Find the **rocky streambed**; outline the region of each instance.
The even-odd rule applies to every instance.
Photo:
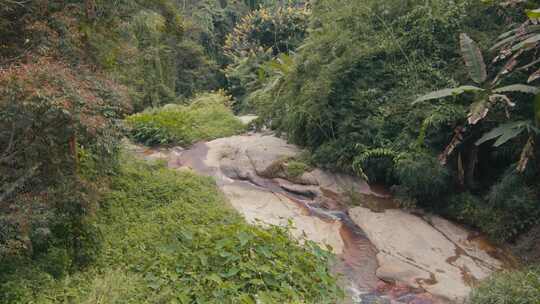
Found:
[[[314,241],[334,252],[337,257],[332,269],[341,276],[341,283],[348,295],[344,303],[406,303],[410,304],[433,303],[464,303],[473,285],[495,272],[509,266],[511,259],[504,250],[495,247],[473,233],[440,217],[421,213],[415,214],[399,209],[388,194],[373,188],[359,178],[315,169],[293,176],[287,173],[287,161],[301,154],[301,150],[270,134],[254,133],[199,143],[187,150],[181,148],[151,149],[140,146],[130,146],[136,153],[147,159],[165,159],[171,169],[192,170],[204,175],[213,176],[233,207],[251,223],[261,225],[293,225],[292,233],[295,238]]]

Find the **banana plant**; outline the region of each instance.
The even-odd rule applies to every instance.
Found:
[[[475,125],[487,116],[492,106],[497,103],[502,102],[507,109],[516,106],[506,94],[514,92],[533,94],[537,94],[540,90],[536,87],[523,84],[516,84],[499,87],[495,87],[495,83],[487,81],[487,75],[486,66],[481,52],[475,41],[470,38],[467,34],[463,33],[460,36],[460,49],[469,75],[471,79],[476,85],[467,85],[435,91],[427,94],[414,101],[413,105],[426,101],[461,95],[465,93],[475,93],[476,97],[474,102],[469,106],[468,123],[471,125]]]
[[[493,60],[494,63],[500,62],[506,60],[504,66],[498,74],[497,79],[510,73],[515,70],[529,70],[540,64],[540,59],[538,56],[538,52],[540,45],[540,9],[527,11],[528,20],[517,27],[509,31],[504,33],[499,36],[496,43],[491,47],[490,51],[497,51],[500,53]],[[532,73],[531,73],[527,82],[530,83],[540,78],[540,69],[538,68]],[[528,60],[522,64],[518,61],[527,56]]]
[[[469,106],[469,110],[467,121],[468,125],[476,125],[486,117],[494,105],[501,102],[505,108],[507,117],[510,118],[509,109],[515,107],[515,103],[510,98],[507,94],[517,92],[537,95],[540,90],[536,87],[524,84],[516,84],[504,86],[498,86],[499,80],[497,76],[492,82],[488,81],[488,77],[486,65],[480,49],[474,40],[463,32],[460,36],[460,49],[468,74],[475,85],[464,85],[459,87],[440,90],[426,94],[413,102],[413,105],[426,101],[433,100],[470,93],[474,94],[474,100]],[[488,141],[497,139],[495,143],[495,148],[518,136],[526,130],[530,133],[535,133],[538,129],[529,123],[513,123],[510,125],[502,125],[485,134],[481,139],[476,142],[476,147]],[[439,157],[440,162],[444,165],[447,163],[447,159],[462,142],[464,133],[467,128],[464,126],[458,126],[455,130],[453,138]],[[534,144],[534,136],[531,135],[523,154],[530,155]],[[524,170],[526,163],[518,168]],[[469,170],[474,170],[474,168],[469,168]]]

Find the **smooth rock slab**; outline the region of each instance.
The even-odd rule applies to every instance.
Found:
[[[300,206],[283,195],[256,188],[250,185],[242,184],[233,184],[231,185],[224,185],[222,188],[230,203],[237,211],[245,217],[247,221],[254,224],[265,225],[287,226],[291,222],[293,226],[291,230],[292,235],[299,240],[307,239],[315,242],[323,246],[330,245],[334,254],[342,254],[344,245],[340,235],[341,223],[337,221],[325,221],[316,217],[311,216]]]
[[[494,271],[502,267],[501,262],[484,253],[471,242],[466,242],[468,235],[467,231],[453,224],[438,217],[432,217],[430,220],[434,225],[419,217],[408,213],[402,210],[387,210],[381,213],[373,212],[367,208],[357,207],[349,211],[352,220],[365,232],[367,236],[379,251],[377,258],[379,265],[377,276],[383,280],[401,282],[413,287],[423,288],[433,295],[457,303],[464,303],[471,290],[471,284],[488,276]]]
[[[254,223],[286,226],[291,222],[293,226],[292,232],[293,236],[301,240],[305,238],[318,243],[324,247],[329,245],[334,253],[339,254],[343,252],[344,244],[340,234],[342,223],[338,221],[326,221],[308,214],[308,211],[284,195],[247,183],[242,183],[238,180],[244,180],[255,183],[259,180],[258,174],[279,160],[296,156],[301,150],[274,136],[267,136],[256,134],[249,136],[236,136],[214,140],[206,144],[208,151],[206,157],[203,161],[206,166],[216,169],[215,175],[218,179],[218,183],[233,207],[246,218],[248,222]]]
[[[272,136],[267,136],[259,134],[255,134],[250,136],[236,136],[218,139],[207,143],[208,151],[206,158],[204,162],[208,167],[225,168],[230,171],[235,171],[238,175],[243,176],[250,175],[254,176],[265,170],[277,161],[295,156],[299,154],[300,150],[295,146],[288,144],[283,140]]]

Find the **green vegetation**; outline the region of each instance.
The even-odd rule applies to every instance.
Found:
[[[232,112],[227,106],[230,102],[229,98],[221,93],[208,93],[196,97],[191,101],[189,106],[175,105],[167,105],[161,108],[149,109],[144,112],[133,115],[126,119],[127,123],[131,126],[131,135],[137,141],[147,145],[161,145],[165,144],[188,145],[201,140],[208,140],[235,135],[243,131],[247,128],[234,116]]]
[[[294,160],[287,162],[285,168],[286,166],[285,170],[287,175],[294,178],[299,177],[303,174],[309,169],[309,165],[306,164],[302,162]]]
[[[528,304],[537,303],[540,298],[540,269],[536,268],[531,268],[526,270],[511,272],[505,272],[497,275],[483,283],[472,294],[470,302],[472,304]]]
[[[0,266],[21,259],[50,260],[50,267],[76,268],[91,263],[99,247],[98,236],[92,224],[101,188],[108,176],[117,167],[117,152],[122,130],[117,120],[128,106],[125,89],[84,69],[73,71],[66,65],[45,59],[32,63],[14,66],[0,71],[0,228]]]
[[[254,110],[254,105],[247,94],[261,88],[268,77],[269,70],[272,66],[265,68],[269,64],[265,63],[280,54],[286,55],[295,50],[302,42],[306,34],[308,19],[310,12],[307,8],[290,6],[273,9],[261,8],[246,15],[235,27],[227,37],[224,46],[224,53],[230,61],[225,70],[225,74],[228,80],[228,90],[236,97],[235,110],[241,112]]]
[[[8,303],[156,303],[200,303],[205,302],[256,303],[331,303],[338,293],[326,267],[327,255],[311,245],[302,250],[281,228],[263,230],[246,225],[233,211],[224,209],[222,199],[209,180],[127,160],[119,164],[119,139],[127,135],[146,145],[182,145],[237,134],[246,129],[230,111],[258,113],[257,127],[267,126],[310,151],[309,159],[283,160],[270,167],[268,175],[294,179],[313,166],[360,175],[374,183],[386,184],[405,206],[417,206],[479,229],[497,242],[513,242],[540,222],[540,152],[539,35],[540,1],[396,0],[116,0],[28,1],[0,0],[0,257],[0,301]],[[536,303],[538,298],[538,269],[500,275],[480,286],[473,296],[473,303]]]
[[[111,190],[103,199],[95,225],[102,235],[103,247],[95,264],[86,271],[68,276],[65,253],[56,249],[49,251],[47,255],[36,263],[27,266],[7,264],[0,267],[0,302],[5,303],[72,303],[151,303],[257,303],[333,303],[340,293],[329,273],[328,262],[330,255],[311,242],[302,247],[290,238],[287,229],[275,227],[263,229],[249,225],[227,205],[212,179],[184,172],[170,170],[159,164],[150,165],[128,158],[123,160],[119,173],[112,179]]]
[[[242,77],[257,79],[256,86],[244,85],[247,104],[254,107],[264,122],[279,132],[285,133],[290,141],[306,147],[311,151],[313,161],[319,166],[358,174],[375,183],[388,184],[405,205],[416,205],[454,218],[481,229],[497,241],[509,241],[536,224],[540,213],[537,158],[539,151],[533,147],[539,134],[535,119],[534,96],[539,90],[533,85],[526,85],[526,75],[516,68],[517,58],[529,60],[529,66],[535,65],[527,39],[534,36],[537,29],[529,24],[523,34],[518,28],[500,36],[510,22],[524,22],[523,6],[503,6],[466,0],[452,1],[407,1],[398,6],[392,1],[351,1],[323,0],[311,4],[306,40],[295,46],[297,52],[281,52],[258,64],[254,72],[246,68]],[[503,49],[502,55],[482,52],[495,44],[494,49]],[[484,56],[496,57],[495,64],[488,67],[484,62]],[[508,44],[515,56],[503,61],[508,55]],[[467,84],[470,78],[476,86]]]

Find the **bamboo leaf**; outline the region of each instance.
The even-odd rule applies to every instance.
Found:
[[[487,78],[486,66],[481,52],[475,41],[474,42],[467,34],[463,33],[460,36],[460,42],[461,52],[466,65],[470,76],[473,81],[479,84],[484,82]]]
[[[460,95],[467,92],[484,91],[484,89],[474,86],[459,86],[461,87],[440,90],[429,93],[417,99],[412,103],[413,105],[423,101],[431,100],[435,99],[439,99],[451,96],[455,96]]]
[[[540,89],[536,87],[522,84],[514,84],[516,85],[511,85],[498,88],[493,90],[494,94],[495,93],[518,92],[532,94],[538,94],[540,91]]]

